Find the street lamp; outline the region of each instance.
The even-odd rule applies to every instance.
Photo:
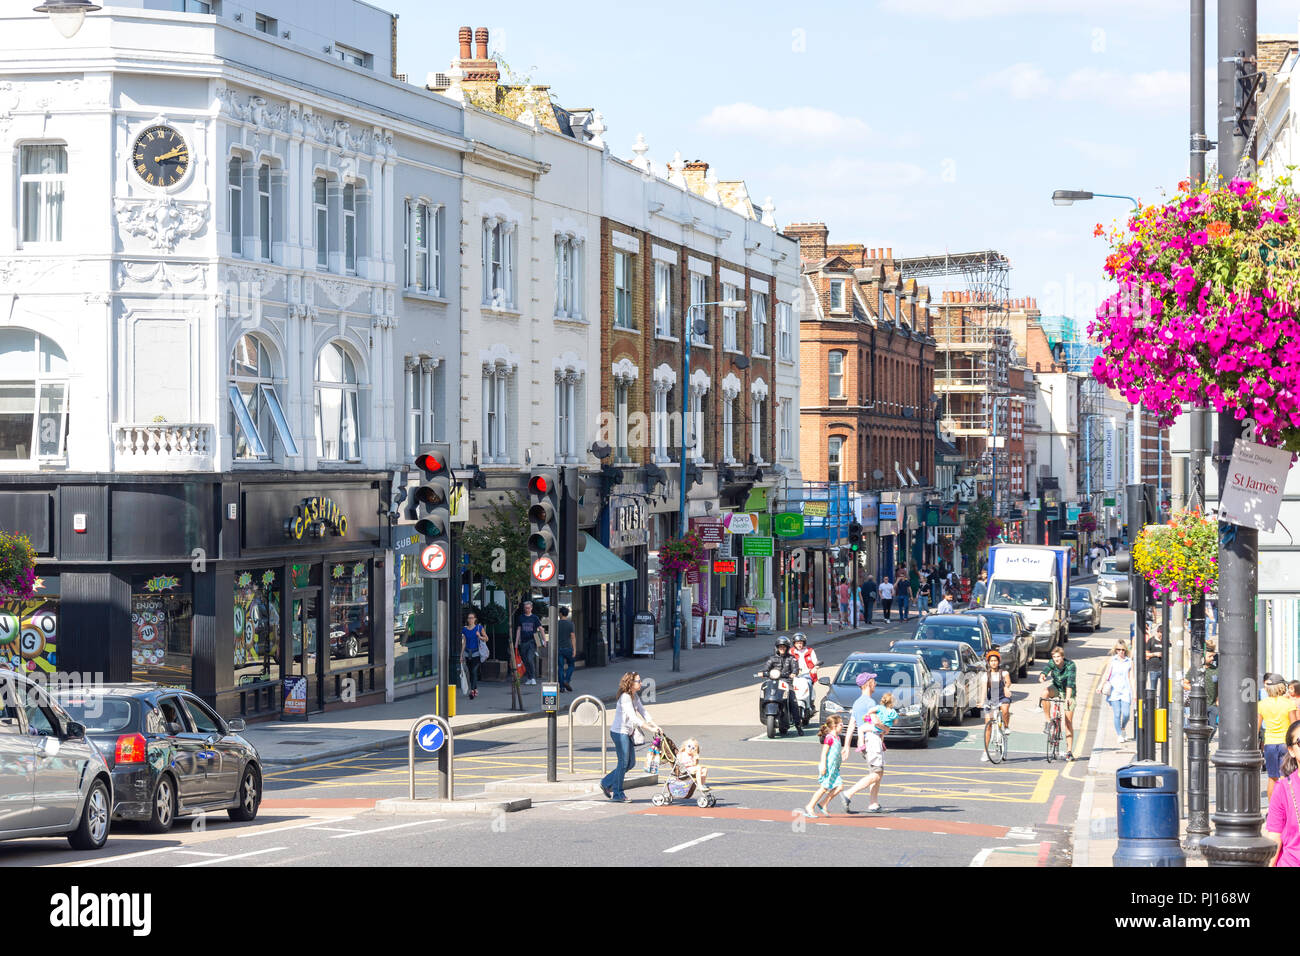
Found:
[[[35,7],[34,12],[47,14],[51,22],[64,37],[70,39],[81,29],[86,13],[100,11],[102,7],[87,0],[45,0],[47,1]]]
[[[691,342],[696,334],[704,335],[707,331],[707,318],[694,318],[695,310],[713,306],[744,312],[747,304],[742,300],[734,300],[694,303],[688,306],[684,332],[683,369],[683,417],[679,483],[680,487],[679,508],[679,533],[685,537],[688,528],[687,505],[687,485],[688,481],[686,464],[687,446],[687,435],[691,420],[690,397],[691,393],[690,368]],[[681,571],[674,589],[676,593],[673,638],[673,652],[672,671],[680,671],[680,653],[682,638]],[[701,440],[703,435],[697,435],[697,440]]]
[[[1070,206],[1076,201],[1084,201],[1096,198],[1109,198],[1124,199],[1130,201],[1136,210],[1141,207],[1136,199],[1127,195],[1098,193],[1081,190],[1066,190],[1058,189],[1053,192],[1052,200],[1055,205],[1062,206]]]

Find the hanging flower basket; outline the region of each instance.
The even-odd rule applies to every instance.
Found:
[[[682,573],[698,569],[706,556],[705,548],[698,531],[690,530],[683,538],[665,543],[660,547],[659,558],[661,571]]]
[[[996,542],[1003,532],[1005,526],[1001,519],[995,517],[990,519],[986,527],[985,531],[987,539],[991,542]]]
[[[1218,578],[1218,526],[1196,511],[1178,511],[1166,525],[1146,525],[1131,548],[1134,568],[1148,580],[1157,596],[1167,596],[1176,601],[1188,603],[1215,589]]]
[[[36,594],[36,553],[29,540],[25,535],[13,535],[0,531],[0,601],[15,600],[31,600]]]
[[[1102,348],[1091,369],[1100,383],[1118,389],[1129,402],[1138,403],[1157,416],[1162,427],[1172,424],[1184,404],[1209,404],[1217,411],[1255,419],[1257,441],[1300,452],[1300,203],[1287,177],[1269,187],[1242,180],[1192,189],[1185,181],[1169,203],[1143,207],[1110,236],[1112,249],[1103,269],[1120,288],[1101,305],[1088,333]]]
[[[1078,530],[1083,533],[1091,533],[1097,530],[1098,525],[1094,514],[1090,512],[1085,512],[1080,514],[1078,521]]]

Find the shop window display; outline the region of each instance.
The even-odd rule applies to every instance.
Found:
[[[234,678],[237,686],[278,681],[280,677],[281,606],[280,573],[274,569],[239,571],[235,577],[233,618]]]
[[[59,580],[57,576],[38,576],[35,583],[36,595],[28,600],[11,600],[0,603],[0,667],[39,674],[53,674],[58,666],[57,649],[59,614]]]
[[[424,606],[424,580],[421,576],[418,555],[422,541],[419,536],[411,535],[395,542],[396,557],[393,565],[394,585],[394,680],[398,683],[435,677],[433,637],[433,623]]]
[[[192,600],[188,583],[183,575],[133,575],[131,605],[132,651],[132,679],[155,682],[165,686],[189,688],[192,684],[192,646],[191,642]]]
[[[332,565],[330,569],[329,608],[329,653],[331,669],[340,669],[368,664],[371,656],[372,632],[370,606],[370,569],[367,560]]]

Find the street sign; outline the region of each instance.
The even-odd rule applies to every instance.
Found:
[[[696,527],[699,533],[701,542],[705,544],[718,544],[722,541],[725,529],[720,521],[714,520],[708,521],[700,521]]]
[[[440,543],[434,543],[423,548],[420,554],[421,565],[428,574],[439,574],[447,566],[447,552],[445,546]]]
[[[542,704],[542,710],[545,712],[553,712],[557,711],[558,701],[559,685],[555,683],[543,683],[541,696]]]
[[[737,571],[737,562],[734,559],[730,560],[715,560],[712,564],[713,573],[718,574],[735,574]]]
[[[445,733],[440,725],[431,721],[420,726],[416,732],[416,740],[421,749],[431,754],[441,749],[446,739]]]
[[[810,517],[826,517],[829,512],[829,504],[825,501],[805,501],[803,504],[803,515]]]
[[[770,536],[744,536],[743,541],[742,555],[746,557],[774,557],[774,539]]]
[[[1272,532],[1276,524],[1291,462],[1291,453],[1278,448],[1261,445],[1238,438],[1235,443],[1219,510],[1220,520],[1266,532]]]
[[[536,559],[532,564],[532,577],[540,584],[546,584],[552,581],[555,577],[557,569],[554,560],[547,556],[543,556]]]
[[[776,535],[786,537],[796,537],[802,535],[804,531],[804,515],[797,513],[781,513],[773,517],[773,529]]]
[[[878,511],[880,521],[898,521],[898,504],[895,502],[881,502]]]

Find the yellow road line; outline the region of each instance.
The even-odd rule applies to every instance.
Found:
[[[1099,672],[1094,676],[1094,680],[1086,699],[1082,731],[1076,733],[1076,741],[1081,742],[1087,739],[1092,717],[1097,691],[1101,678],[1104,674],[1104,670]],[[1086,778],[1086,771],[1080,766],[1087,762],[1077,758],[1073,767],[1067,767],[1063,774],[1066,778],[1081,782]],[[1070,769],[1079,769],[1084,776],[1080,776],[1070,773]]]
[[[1056,778],[1060,772],[1055,770],[1045,770],[1042,774],[1035,788],[1029,802],[1040,803],[1046,802],[1055,783]]]

